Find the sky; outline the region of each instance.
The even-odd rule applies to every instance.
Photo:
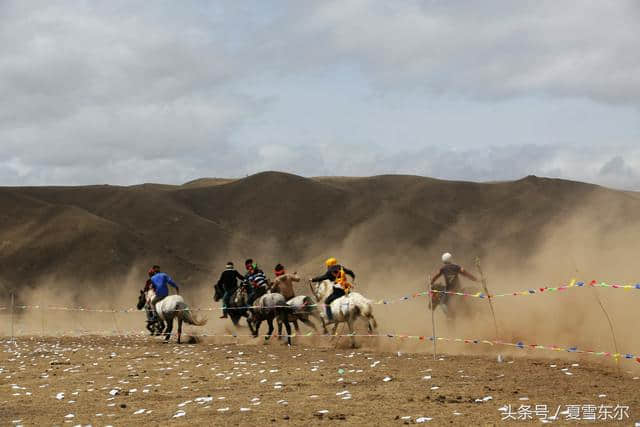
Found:
[[[202,177],[240,177],[271,169],[307,176],[365,176],[381,174],[412,174],[446,179],[484,181],[519,179],[530,174],[591,182],[609,187],[640,190],[640,1],[592,1],[371,1],[367,0],[277,1],[28,1],[0,0],[0,186],[166,183],[178,184]]]

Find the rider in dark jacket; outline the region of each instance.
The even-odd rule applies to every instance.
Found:
[[[313,283],[314,282],[321,282],[327,280],[334,281],[336,276],[340,271],[341,269],[348,275],[355,279],[355,275],[353,271],[345,267],[338,264],[335,264],[327,269],[326,273],[311,279]]]
[[[267,292],[268,286],[268,281],[265,274],[252,259],[246,259],[245,265],[247,272],[243,280],[248,287],[248,297],[247,304],[249,307],[253,306],[254,301]]]
[[[459,276],[461,275],[475,282],[480,282],[477,278],[462,267],[452,262],[452,256],[449,252],[442,254],[442,260],[443,264],[436,274],[434,274],[431,281],[432,287],[440,277],[443,277],[445,281],[444,293],[440,296],[443,306],[447,306],[449,299],[449,295],[445,292],[458,292],[460,289],[460,283]]]
[[[333,317],[330,305],[336,299],[346,295],[346,291],[341,284],[336,283],[336,280],[343,271],[345,275],[348,275],[355,279],[355,275],[353,271],[337,263],[336,258],[330,258],[325,261],[325,264],[328,268],[326,273],[311,279],[314,282],[321,282],[325,280],[329,280],[333,282],[333,293],[326,298],[325,303],[326,311],[328,320],[332,322]]]
[[[216,286],[223,290],[223,315],[219,318],[227,318],[228,316],[227,310],[231,302],[231,298],[238,287],[237,280],[243,280],[244,278],[234,267],[233,262],[227,262],[225,271],[221,275],[219,280]]]

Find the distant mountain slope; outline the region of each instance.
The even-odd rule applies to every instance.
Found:
[[[366,266],[390,268],[400,259],[414,256],[408,251],[426,251],[433,257],[443,246],[459,252],[478,254],[497,247],[525,255],[539,244],[544,229],[559,219],[581,210],[596,218],[602,217],[603,227],[620,220],[628,227],[639,227],[640,198],[634,193],[616,191],[577,182],[531,177],[516,181],[487,184],[445,181],[413,176],[379,176],[364,178],[307,178],[276,172],[267,172],[235,180],[202,179],[180,186],[146,184],[129,187],[108,186],[0,188],[0,279],[5,288],[33,285],[49,278],[72,278],[77,285],[105,281],[116,283],[132,271],[141,271],[151,263],[159,262],[181,280],[194,283],[210,282],[227,258],[240,262],[245,257],[254,256],[266,264],[280,260],[289,264],[311,263],[315,265],[331,253],[350,251]],[[615,221],[611,212],[594,210],[594,206],[616,206]]]

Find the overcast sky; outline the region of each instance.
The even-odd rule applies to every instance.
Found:
[[[616,187],[640,190],[640,1],[370,1],[364,0],[251,2],[247,1],[18,1],[0,0],[0,185],[180,183],[200,177],[238,177],[266,170],[279,170],[307,176],[399,173],[479,181],[513,179],[532,174],[588,181]]]

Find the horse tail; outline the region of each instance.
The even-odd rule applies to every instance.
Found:
[[[371,323],[371,327],[374,329],[378,328],[377,327],[377,322],[374,316],[373,315],[373,309],[371,300],[369,300],[365,298],[363,302],[359,307],[361,313],[363,317],[366,317]]]
[[[207,320],[206,318],[200,319],[193,315],[190,310],[186,303],[182,303],[179,307],[182,319],[182,320],[191,325],[198,326],[202,326],[206,324]]]

